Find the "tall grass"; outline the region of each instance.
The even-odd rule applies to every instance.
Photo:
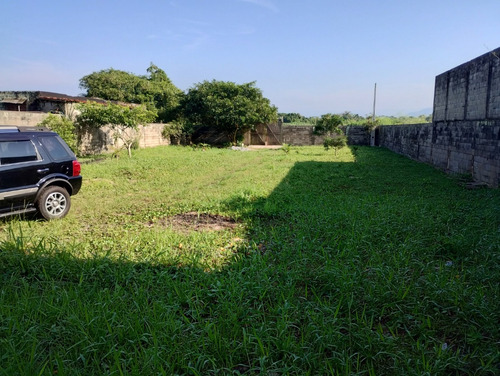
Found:
[[[500,192],[492,189],[466,190],[457,179],[387,151],[373,148],[342,149],[337,156],[318,147],[292,148],[288,154],[278,150],[243,152],[219,149],[195,150],[188,148],[167,147],[136,151],[134,157],[83,165],[84,185],[80,194],[74,197],[72,211],[65,220],[49,222],[13,219],[0,224],[0,375],[91,375],[95,374],[280,375],[423,375],[493,375],[499,373]],[[238,225],[219,230],[201,229],[188,222],[176,222],[177,214],[194,213],[236,221]]]

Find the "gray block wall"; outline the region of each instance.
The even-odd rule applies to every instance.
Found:
[[[324,136],[316,135],[314,133],[314,126],[282,126],[282,142],[291,145],[301,146],[312,145],[323,145]],[[348,144],[353,145],[370,145],[370,135],[366,128],[362,126],[345,126],[347,127],[342,127],[348,140]]]
[[[441,74],[436,77],[434,102],[433,123],[428,124],[389,126],[378,127],[377,145],[382,146],[416,160],[431,164],[447,172],[469,174],[477,181],[497,188],[500,184],[500,48],[495,50]]]
[[[436,77],[435,88],[433,121],[486,120],[500,119],[500,48],[488,53],[441,74]]]
[[[473,121],[447,122],[440,122],[425,124],[390,126],[382,126],[378,128],[379,136],[379,145],[419,161],[431,164],[447,172],[462,174],[470,174],[476,181],[481,182],[493,187],[498,187],[500,183],[500,120],[487,122]]]

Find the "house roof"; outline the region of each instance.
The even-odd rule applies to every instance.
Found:
[[[13,91],[5,92],[1,92],[4,99],[0,99],[0,103],[13,104],[24,104],[29,99],[30,102],[37,100],[67,103],[84,103],[89,101],[103,104],[112,103],[123,106],[134,107],[139,105],[137,104],[127,103],[119,101],[112,101],[94,97],[74,96],[59,93],[44,91]]]
[[[37,91],[37,98],[40,99],[53,101],[64,102],[78,102],[80,103],[90,101],[101,103],[105,103],[108,101],[99,98],[95,98],[76,96],[71,96],[63,94],[51,92],[41,91]]]
[[[9,98],[7,99],[0,100],[0,103],[15,104],[22,104],[26,102],[27,100],[26,98],[10,99]]]

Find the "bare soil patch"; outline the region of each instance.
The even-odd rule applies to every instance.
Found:
[[[168,226],[172,226],[174,230],[183,232],[196,231],[218,231],[235,228],[238,224],[238,222],[231,218],[219,215],[206,213],[188,212],[186,213],[182,213],[171,217],[163,218],[154,222],[153,221],[147,222],[150,227],[155,225]]]

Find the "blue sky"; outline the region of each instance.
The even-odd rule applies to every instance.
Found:
[[[112,68],[143,75],[151,62],[164,70],[176,86],[185,91],[198,82],[212,79],[242,83],[253,81],[281,112],[298,112],[309,117],[346,111],[366,115],[372,112],[374,83],[377,83],[377,115],[401,115],[432,108],[435,76],[500,46],[500,0],[189,0],[95,0],[77,1],[3,0],[0,9],[0,90],[42,90],[74,95],[80,95],[79,78],[96,71]]]

